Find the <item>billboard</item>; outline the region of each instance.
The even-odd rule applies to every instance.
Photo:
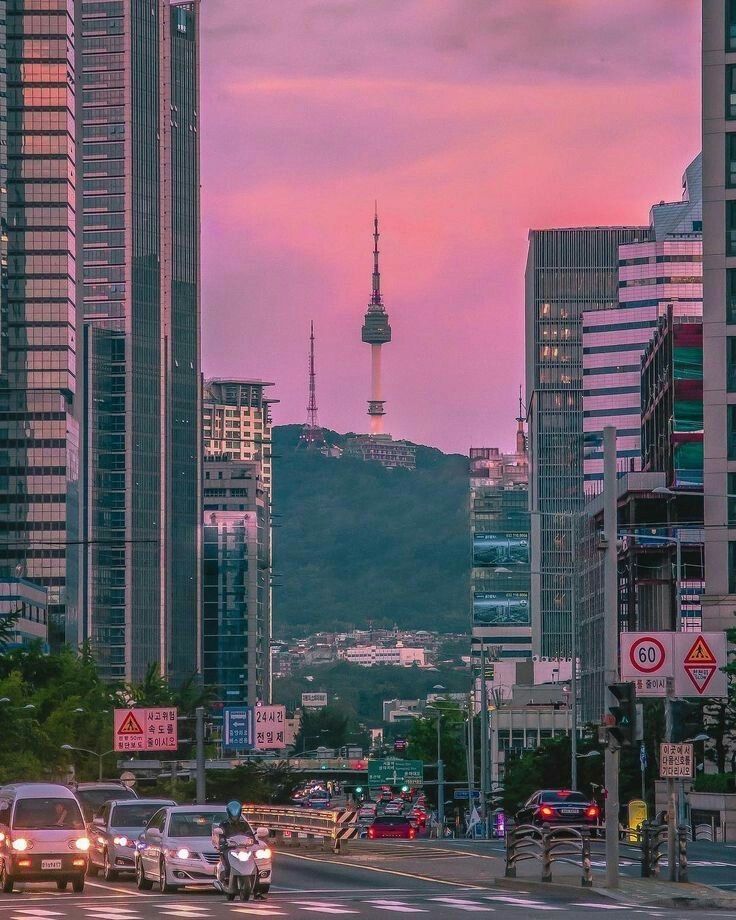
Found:
[[[303,692],[301,695],[301,700],[302,708],[307,709],[320,709],[326,707],[328,704],[327,692]]]
[[[525,532],[497,532],[495,533],[474,533],[473,538],[473,566],[512,566],[529,564],[529,534]]]
[[[284,705],[256,705],[253,710],[254,722],[254,747],[259,750],[270,749],[282,749],[286,747],[285,730],[286,713]]]
[[[517,592],[475,592],[473,603],[473,626],[493,626],[530,625],[530,609],[528,592],[519,591]]]

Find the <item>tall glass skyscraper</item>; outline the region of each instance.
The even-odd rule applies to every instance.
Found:
[[[526,380],[529,421],[532,596],[531,601],[533,650],[538,654],[551,657],[569,657],[571,653],[573,538],[573,515],[583,508],[583,381],[582,316],[585,311],[611,309],[618,304],[618,246],[646,238],[649,228],[634,226],[531,230],[526,276]]]
[[[199,170],[198,0],[81,0],[81,148],[83,249],[84,481],[84,600],[78,638],[89,641],[106,677],[136,680],[155,662],[174,681],[185,679],[200,668],[200,543]]]
[[[76,80],[74,4],[64,0],[5,0],[0,5],[0,430],[0,576],[22,577],[45,586],[48,593],[49,637],[53,646],[63,643],[66,630],[75,631],[77,619],[79,460],[76,279],[77,273],[75,136]]]

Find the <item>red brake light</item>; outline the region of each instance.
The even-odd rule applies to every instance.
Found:
[[[370,838],[374,838],[375,836],[375,832],[373,828],[372,827],[368,829],[368,837]]]
[[[551,817],[554,813],[553,809],[546,805],[543,805],[540,809],[540,814],[546,817]]]
[[[412,828],[410,828],[409,833],[409,838],[414,838],[416,833],[414,829]]]
[[[587,817],[594,818],[598,817],[599,811],[598,806],[590,806],[586,811]]]

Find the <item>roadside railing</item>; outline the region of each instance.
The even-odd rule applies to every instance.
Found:
[[[326,810],[243,804],[243,815],[253,826],[265,826],[274,834],[276,841],[288,845],[314,844],[328,847],[335,853],[340,853],[345,842],[359,834],[356,823],[357,809]]]
[[[589,830],[570,826],[552,827],[546,824],[541,827],[531,825],[521,825],[509,830],[506,836],[506,860],[505,877],[516,878],[518,863],[532,859],[541,861],[541,881],[552,882],[552,865],[558,862],[581,866],[581,886],[592,887],[592,872]]]

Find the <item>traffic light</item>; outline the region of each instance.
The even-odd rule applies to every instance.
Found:
[[[613,719],[613,723],[606,726],[608,731],[622,747],[628,747],[632,745],[635,732],[636,714],[635,691],[633,681],[609,685],[608,689],[614,697],[618,700],[618,704],[609,707],[609,711]]]
[[[403,784],[405,785],[402,785],[401,790],[402,793],[408,793],[410,789],[410,788],[407,784]]]
[[[704,733],[702,707],[700,701],[673,700],[671,704],[672,714],[672,741],[678,743]]]
[[[356,786],[355,788],[355,792],[357,795],[361,795],[363,791],[363,787],[361,786]]]

